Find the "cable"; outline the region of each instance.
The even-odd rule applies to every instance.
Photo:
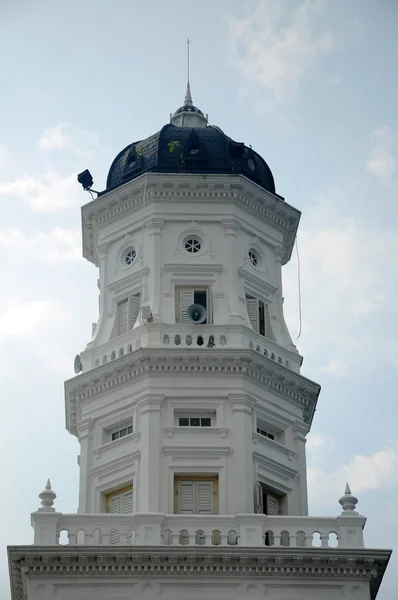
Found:
[[[302,316],[301,293],[301,274],[300,261],[298,245],[298,239],[296,235],[295,242],[296,251],[297,259],[297,265],[298,287],[298,294],[299,316],[299,331],[298,335],[296,339],[297,340],[300,338],[302,330]]]

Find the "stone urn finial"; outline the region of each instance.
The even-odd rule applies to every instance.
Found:
[[[346,515],[359,514],[354,511],[359,500],[354,496],[352,494],[349,486],[347,482],[344,495],[339,499],[339,503],[340,503],[343,509],[342,515]]]
[[[48,479],[44,490],[38,495],[41,500],[41,506],[38,510],[38,512],[55,512],[55,509],[53,508],[54,500],[57,496],[51,488],[51,484],[49,479]]]

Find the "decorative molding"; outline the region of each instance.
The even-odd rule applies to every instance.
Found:
[[[194,427],[186,426],[188,427],[178,426],[173,426],[171,427],[164,427],[164,431],[167,437],[171,438],[175,435],[190,433],[200,434],[201,433],[205,434],[218,435],[222,438],[226,438],[229,433],[229,428],[207,427]]]
[[[176,456],[180,456],[192,458],[209,456],[212,458],[216,458],[221,456],[225,456],[229,455],[231,451],[231,447],[209,446],[190,446],[189,448],[185,446],[164,446],[163,451],[165,455]]]
[[[270,389],[273,393],[303,408],[303,419],[309,426],[312,420],[320,390],[319,385],[288,369],[261,354],[249,349],[245,350],[211,349],[209,351],[190,349],[189,355],[184,349],[163,350],[143,348],[135,351],[118,359],[117,363],[111,362],[77,376],[65,382],[67,422],[68,430],[76,435],[76,423],[81,417],[81,402],[129,383],[138,377],[153,373],[194,373],[244,376]]]
[[[164,272],[171,272],[175,276],[179,276],[183,275],[192,278],[192,273],[194,272],[196,277],[203,275],[203,276],[207,276],[212,275],[223,270],[223,264],[215,264],[184,262],[186,263],[165,263],[163,266]]]
[[[178,582],[182,585],[198,575],[205,576],[217,586],[223,577],[239,576],[243,581],[276,577],[285,579],[287,587],[291,578],[316,583],[321,581],[323,586],[334,585],[336,577],[340,580],[361,580],[370,585],[371,600],[375,599],[390,556],[390,551],[361,549],[338,550],[263,547],[259,548],[245,548],[242,555],[242,548],[209,547],[189,548],[185,546],[151,547],[145,546],[93,547],[13,546],[8,548],[11,577],[12,600],[27,600],[26,583],[28,578],[39,578],[43,581],[60,578],[74,580],[78,576],[83,586],[94,577],[109,582],[120,578],[122,568],[123,577],[149,577],[155,586],[157,577],[178,575]]]
[[[283,263],[285,264],[290,258],[301,213],[283,200],[241,175],[207,175],[204,181],[203,176],[191,174],[183,180],[184,175],[148,173],[143,177],[137,178],[114,190],[101,194],[98,198],[84,206],[82,210],[83,232],[83,256],[93,262],[97,263],[97,252],[96,245],[99,227],[136,211],[160,199],[164,202],[170,201],[176,203],[196,202],[214,204],[238,204],[263,221],[267,222],[284,234],[284,252]],[[217,182],[217,190],[215,190],[215,182]]]
[[[107,442],[98,447],[93,449],[92,453],[98,460],[101,455],[105,452],[114,448],[122,445],[129,442],[137,443],[141,436],[141,432],[138,431],[127,435],[121,438]]]
[[[112,284],[108,285],[108,290],[112,292],[120,292],[127,288],[131,288],[137,284],[141,284],[142,278],[147,276],[151,270],[147,266],[138,270],[134,273],[122,277]]]
[[[266,437],[254,431],[252,437],[254,445],[260,444],[264,444],[270,448],[271,448],[286,455],[289,461],[297,458],[297,454],[282,444],[276,441]],[[256,453],[259,454],[261,453]]]
[[[254,463],[264,468],[267,472],[271,472],[280,477],[286,480],[291,480],[295,478],[298,474],[297,470],[287,466],[275,460],[256,451],[253,451],[253,459]]]
[[[141,457],[141,450],[136,450],[124,455],[108,461],[104,464],[90,469],[90,472],[92,475],[99,476],[112,472],[119,470],[125,467],[131,467],[134,461],[138,461]]]

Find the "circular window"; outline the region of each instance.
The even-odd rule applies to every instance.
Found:
[[[202,246],[201,242],[198,238],[194,237],[190,237],[186,239],[184,243],[184,247],[187,252],[192,254],[196,253],[200,251]]]
[[[251,264],[255,267],[259,266],[260,262],[260,257],[258,253],[255,249],[251,248],[248,253],[249,260]]]
[[[255,163],[253,159],[249,158],[248,161],[248,166],[251,171],[253,171],[257,168],[256,167]]]
[[[137,255],[137,253],[134,247],[130,246],[131,247],[126,248],[122,255],[122,262],[128,266],[130,266],[135,262]]]

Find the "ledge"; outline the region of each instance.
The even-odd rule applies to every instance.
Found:
[[[94,547],[12,546],[8,548],[12,595],[12,600],[26,600],[26,579],[32,576],[74,578],[78,575],[82,582],[94,576],[105,579],[109,582],[113,578],[141,575],[146,572],[154,579],[168,575],[178,575],[179,581],[200,574],[213,581],[222,577],[239,576],[245,579],[277,577],[293,581],[298,578],[328,581],[338,578],[347,581],[361,579],[370,583],[371,600],[375,599],[391,554],[391,550],[355,549],[349,550],[327,549],[251,548],[222,548],[152,547],[149,551],[147,547]]]

